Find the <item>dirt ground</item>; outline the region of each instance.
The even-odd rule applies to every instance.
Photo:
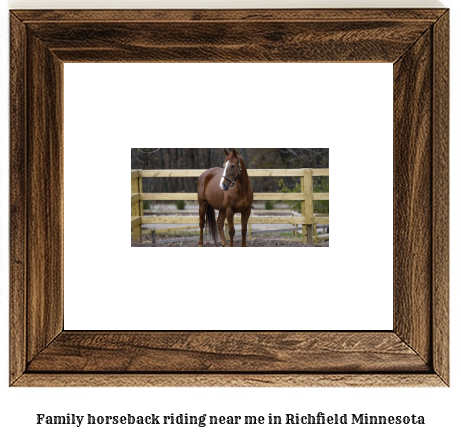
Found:
[[[330,242],[323,242],[318,245],[310,244],[303,244],[302,242],[283,239],[261,238],[259,239],[255,238],[251,241],[247,241],[247,246],[250,247],[328,247]],[[142,244],[138,242],[132,242],[131,246],[134,247],[198,247],[198,236],[196,241],[171,242],[171,243],[166,242],[161,244],[144,243]],[[205,241],[205,247],[220,247],[220,245],[215,245],[209,241]],[[241,246],[241,239],[234,240],[234,244],[237,248]]]

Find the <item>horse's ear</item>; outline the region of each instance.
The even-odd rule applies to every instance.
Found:
[[[224,152],[227,157],[230,153],[229,151],[228,153],[226,149],[224,149]]]
[[[237,157],[237,153],[238,154],[236,150],[234,149],[232,149],[234,156],[235,157]]]

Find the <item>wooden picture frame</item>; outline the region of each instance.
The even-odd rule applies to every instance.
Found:
[[[314,10],[45,10],[11,11],[11,163],[10,228],[11,236],[10,385],[16,386],[445,386],[449,385],[448,208],[449,11],[445,9],[340,9]],[[333,332],[311,331],[141,332],[67,331],[63,330],[63,270],[64,254],[63,223],[63,62],[393,62],[394,74],[394,325],[393,331],[343,331]]]

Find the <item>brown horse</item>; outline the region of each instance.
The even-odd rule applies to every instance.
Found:
[[[242,247],[246,247],[247,222],[250,216],[253,199],[253,190],[244,161],[234,148],[231,153],[224,149],[226,157],[222,168],[212,168],[203,173],[198,180],[198,193],[200,224],[200,233],[199,246],[203,248],[203,229],[206,224],[215,243],[217,239],[218,228],[223,248],[228,245],[224,234],[224,222],[226,218],[229,226],[230,246],[233,247],[233,241],[235,233],[234,222],[234,213],[241,213],[242,229]],[[215,217],[215,209],[219,211],[217,223]]]

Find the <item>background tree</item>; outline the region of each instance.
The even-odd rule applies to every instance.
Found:
[[[222,167],[225,157],[222,148],[158,148],[154,149],[138,148],[131,148],[131,169],[207,169],[213,167]],[[268,169],[277,168],[281,169],[310,168],[329,168],[329,148],[242,148],[237,149],[242,156],[248,168],[253,169]],[[196,192],[197,178],[144,178],[143,183],[144,192]],[[258,177],[251,180],[255,192],[279,192],[282,185],[287,192],[295,192],[299,190],[300,178],[296,177],[276,178],[272,177]],[[328,177],[316,177],[314,181],[314,192],[328,192]],[[327,211],[323,204],[322,212]],[[323,203],[318,202],[317,208]]]

